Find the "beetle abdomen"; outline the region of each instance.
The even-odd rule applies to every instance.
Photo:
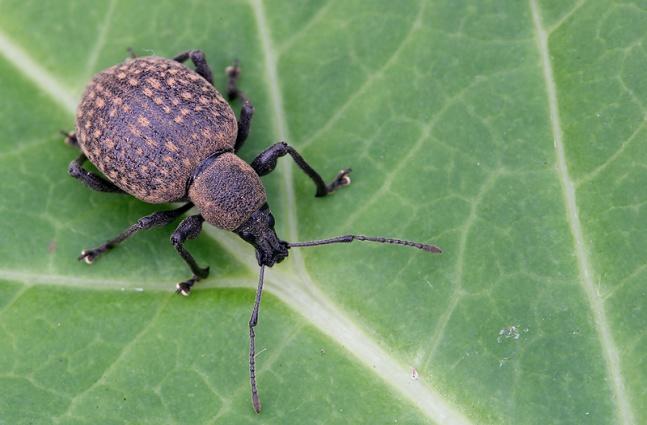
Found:
[[[163,203],[185,198],[186,183],[194,169],[205,159],[218,150],[234,148],[237,132],[237,120],[227,101],[203,78],[178,62],[158,57],[140,57],[112,67],[96,75],[86,89],[77,111],[76,132],[82,150],[94,165],[116,185],[136,197],[150,203]]]

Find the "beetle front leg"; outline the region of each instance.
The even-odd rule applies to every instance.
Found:
[[[341,170],[330,184],[326,184],[321,177],[303,158],[296,150],[284,142],[280,142],[271,146],[257,156],[251,164],[251,166],[256,172],[260,176],[266,175],[275,169],[278,157],[279,158],[289,154],[300,168],[310,177],[317,187],[316,197],[323,197],[333,192],[339,188],[347,185],[351,183],[349,175],[351,171],[351,168]]]
[[[176,293],[188,296],[193,285],[198,281],[209,276],[209,267],[203,268],[199,267],[193,257],[183,245],[187,239],[195,239],[201,231],[202,225],[204,219],[200,214],[190,216],[183,220],[171,236],[171,242],[180,255],[190,268],[193,274],[192,278],[189,279],[176,285]]]

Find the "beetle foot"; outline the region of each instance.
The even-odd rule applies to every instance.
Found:
[[[234,60],[233,64],[225,68],[226,76],[232,79],[236,79],[239,77],[240,73],[239,61],[237,59],[235,60]]]
[[[189,280],[176,284],[176,294],[185,296],[189,295],[194,284],[198,281],[205,278],[209,275],[210,267],[204,268],[196,268],[193,270],[195,274]]]
[[[176,284],[176,289],[175,293],[179,295],[187,296],[190,295],[191,289],[194,284],[199,278],[195,275],[194,277],[186,281]]]
[[[78,258],[79,261],[82,260],[86,262],[87,264],[91,264],[95,261],[98,256],[102,254],[105,250],[97,249],[93,249],[91,250],[83,250]]]
[[[349,176],[352,170],[351,168],[346,168],[348,169],[343,169],[339,172],[335,178],[327,187],[327,193],[329,194],[337,190],[338,188],[349,185],[351,183],[351,179]]]
[[[78,148],[79,146],[77,138],[75,133],[73,132],[68,132],[64,130],[60,130],[60,132],[65,138],[65,143],[70,146]]]
[[[227,91],[227,96],[230,102],[240,98],[244,101],[248,100],[243,94],[237,87],[237,82],[240,76],[240,72],[239,61],[236,59],[233,64],[225,69],[225,72],[228,78]]]

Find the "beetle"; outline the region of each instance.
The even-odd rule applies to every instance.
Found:
[[[176,293],[187,296],[196,282],[209,276],[209,267],[200,267],[184,245],[185,241],[198,237],[204,222],[235,233],[254,247],[260,269],[255,301],[249,324],[249,364],[252,404],[258,414],[261,409],[255,374],[255,328],[257,324],[265,269],[287,258],[290,248],[367,241],[412,247],[438,254],[442,250],[434,245],[391,238],[349,235],[304,242],[287,242],[277,238],[275,224],[260,177],[274,171],[278,158],[289,155],[316,186],[315,197],[323,197],[350,183],[350,169],[342,169],[328,185],[296,150],[285,142],[274,143],[248,164],[236,155],[248,137],[254,109],[250,101],[238,87],[240,69],[237,62],[226,69],[228,101],[242,100],[242,106],[238,120],[229,104],[214,86],[212,72],[202,51],[190,50],[179,54],[172,59],[154,56],[138,57],[131,52],[130,58],[95,75],[85,90],[76,113],[75,132],[64,133],[66,143],[81,150],[80,155],[70,163],[68,170],[70,175],[95,191],[128,194],[152,204],[183,202],[178,208],[156,212],[142,218],[115,237],[95,248],[82,251],[78,259],[90,264],[100,256],[139,231],[169,224],[195,206],[199,212],[183,219],[171,236],[171,242],[193,274],[190,278],[176,285]],[[83,168],[88,159],[104,176],[99,175]],[[195,71],[183,65],[188,60],[193,63]]]

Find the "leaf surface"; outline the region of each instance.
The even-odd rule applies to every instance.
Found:
[[[183,7],[173,2],[61,2],[46,4],[0,1],[0,179],[2,190],[0,233],[0,423],[114,424],[119,423],[446,423],[450,424],[647,423],[645,275],[647,177],[645,53],[646,5],[636,1],[577,1],[481,2],[433,1],[372,2],[199,1]],[[234,236],[210,227],[187,246],[200,262],[211,266],[212,275],[187,298],[173,296],[174,284],[189,276],[168,240],[172,227],[142,232],[89,267],[75,260],[81,250],[100,243],[157,208],[126,197],[91,192],[66,175],[74,151],[62,143],[58,128],[73,129],[75,103],[92,73],[125,59],[127,46],[142,54],[168,56],[196,47],[205,51],[219,87],[224,87],[223,69],[237,57],[243,68],[242,86],[256,106],[251,136],[240,155],[247,161],[275,141],[288,140],[328,179],[341,168],[353,166],[353,184],[328,198],[314,200],[312,183],[286,158],[265,181],[280,236],[287,240],[307,240],[349,233],[392,236],[435,243],[445,250],[440,257],[390,246],[361,244],[292,250],[290,258],[268,272],[257,339],[260,390],[264,408],[259,418],[250,409],[247,372],[247,326],[258,273],[252,249]]]

